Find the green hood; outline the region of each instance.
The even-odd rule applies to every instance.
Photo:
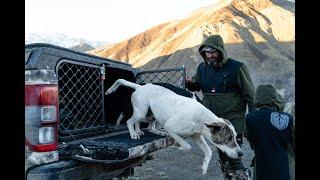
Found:
[[[201,44],[200,48],[199,46],[199,51],[201,55],[204,59],[206,62],[205,58],[204,53],[201,53],[201,50],[206,46],[210,46],[220,51],[222,55],[222,61],[218,63],[220,67],[227,62],[228,59],[227,54],[225,49],[223,40],[221,36],[219,35],[213,35],[209,37]]]
[[[256,108],[264,108],[264,107],[273,109],[277,111],[283,111],[285,103],[283,97],[279,94],[278,94],[276,90],[272,85],[268,84],[266,85],[261,85],[257,88],[256,92],[255,105]]]

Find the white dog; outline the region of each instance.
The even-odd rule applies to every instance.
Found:
[[[134,129],[136,133],[140,136],[145,134],[144,133],[140,128],[140,122],[144,122],[149,124],[148,128],[147,129],[151,132],[160,135],[164,136],[168,134],[167,133],[160,130],[161,124],[157,123],[157,122],[149,108],[147,115],[145,118],[134,124]],[[158,82],[160,83],[152,83],[166,88],[170,90],[179,95],[180,95],[197,100],[199,102],[201,102],[200,98],[195,94],[187,89],[181,88],[177,86],[173,85],[169,83],[164,83]],[[121,122],[124,118],[126,116],[122,115],[125,114],[122,112],[117,119],[115,128],[117,128],[119,127]],[[156,128],[156,123],[158,126],[158,128]]]
[[[131,97],[131,100],[133,108],[133,116],[126,122],[132,139],[136,139],[140,138],[139,134],[134,131],[133,125],[146,117],[149,108],[150,108],[156,120],[163,126],[165,131],[173,138],[178,145],[180,150],[190,150],[191,146],[183,139],[189,137],[194,140],[199,147],[204,152],[205,156],[202,166],[202,173],[205,175],[212,156],[212,152],[204,138],[204,137],[211,141],[216,147],[223,151],[229,156],[233,158],[238,158],[243,155],[242,151],[236,141],[236,133],[234,128],[229,121],[218,117],[200,103],[193,99],[178,95],[170,90],[160,86],[152,84],[140,85],[119,78],[106,92],[107,95],[113,92],[121,85],[135,89]]]

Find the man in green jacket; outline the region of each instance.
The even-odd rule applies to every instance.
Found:
[[[237,133],[237,143],[241,146],[244,134],[246,133],[245,122],[245,116],[247,105],[249,112],[254,111],[254,104],[255,90],[248,70],[245,64],[230,58],[227,55],[223,40],[220,35],[212,35],[206,39],[200,47],[199,51],[204,60],[197,68],[195,76],[191,79],[187,79],[186,87],[192,91],[202,91],[203,97],[203,104],[215,114],[219,117],[230,120],[234,126]],[[221,168],[224,174],[227,179],[248,179],[249,170],[243,166],[241,159],[235,159],[229,158],[226,154],[219,150],[218,151],[221,164]]]

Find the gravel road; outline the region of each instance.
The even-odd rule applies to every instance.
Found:
[[[192,145],[191,151],[185,152],[172,147],[165,148],[153,153],[154,159],[146,162],[141,166],[136,167],[134,175],[127,178],[133,180],[157,180],[170,179],[177,180],[181,179],[186,180],[193,180],[197,179],[206,180],[223,180],[223,177],[218,160],[218,153],[215,147],[209,145],[213,151],[213,155],[208,168],[207,174],[204,176],[201,175],[201,167],[204,156],[203,152],[191,141],[187,141]],[[248,168],[254,155],[253,151],[250,148],[248,141],[245,138],[243,143],[242,148],[245,152],[244,156],[242,157],[244,165]],[[249,169],[252,171],[252,168]]]

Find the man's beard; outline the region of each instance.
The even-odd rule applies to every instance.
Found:
[[[207,61],[209,65],[217,66],[219,61],[218,59],[213,60],[209,60],[209,58]]]

